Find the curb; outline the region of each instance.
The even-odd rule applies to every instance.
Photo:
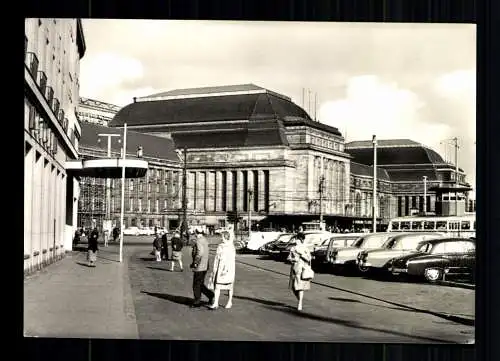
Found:
[[[448,286],[453,287],[467,289],[475,290],[475,284],[470,284],[457,282],[449,281],[440,281],[436,282],[436,284],[444,286]]]

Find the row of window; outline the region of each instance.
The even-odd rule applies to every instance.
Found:
[[[435,231],[449,231],[447,230],[456,231],[461,230],[465,231],[474,230],[476,229],[476,221],[472,222],[467,220],[457,221],[452,221],[445,220],[441,221],[391,221],[391,229],[394,231],[412,231],[416,230]]]
[[[25,98],[25,123],[27,119],[27,128],[32,136],[45,150],[53,155],[57,153],[58,149],[58,140],[56,134],[51,130],[49,121],[38,112],[35,106],[34,106]]]
[[[344,149],[344,145],[338,142],[333,141],[313,136],[311,136],[311,144],[319,146],[337,151],[343,151]]]

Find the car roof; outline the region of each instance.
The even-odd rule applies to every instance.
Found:
[[[461,238],[455,237],[457,238],[440,238],[427,240],[420,242],[423,243],[430,243],[432,244],[449,242],[466,241],[468,241],[474,243],[475,243],[475,240],[468,238]]]

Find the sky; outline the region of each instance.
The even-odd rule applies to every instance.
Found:
[[[339,128],[347,141],[371,139],[374,134],[379,139],[412,139],[434,149],[448,161],[455,162],[455,152],[448,139],[457,137],[459,141],[458,164],[466,171],[468,183],[475,184],[476,82],[476,26],[471,24],[314,23],[285,22],[186,21],[83,19],[87,51],[80,64],[80,95],[122,106],[132,103],[134,98],[174,89],[251,83],[288,96],[321,122]]]

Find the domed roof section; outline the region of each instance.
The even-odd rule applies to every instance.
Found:
[[[180,162],[175,149],[175,145],[172,139],[165,138],[147,134],[131,131],[127,131],[127,153],[135,154],[139,146],[143,146],[143,156],[175,162]],[[96,148],[105,151],[107,150],[107,141],[104,137],[99,140],[98,134],[116,134],[123,135],[123,130],[116,128],[111,128],[104,126],[85,122],[81,122],[82,134],[79,144],[80,148]],[[122,144],[115,140],[111,142],[111,148],[113,152],[121,152]]]
[[[311,120],[308,114],[288,97],[251,84],[243,85],[188,89],[180,89],[161,93],[141,98],[121,109],[110,122],[110,126],[121,126],[126,122],[129,126],[138,125],[164,125],[184,123],[229,121],[236,120],[279,119],[283,120],[288,116],[300,117],[307,120]]]
[[[377,162],[379,166],[389,165],[410,164],[415,165],[436,164],[447,164],[438,153],[426,146],[412,140],[406,139],[393,139],[391,140],[377,140]],[[353,161],[367,165],[373,165],[373,145],[371,140],[365,141],[356,141],[350,142],[345,145],[346,152],[353,156]]]

